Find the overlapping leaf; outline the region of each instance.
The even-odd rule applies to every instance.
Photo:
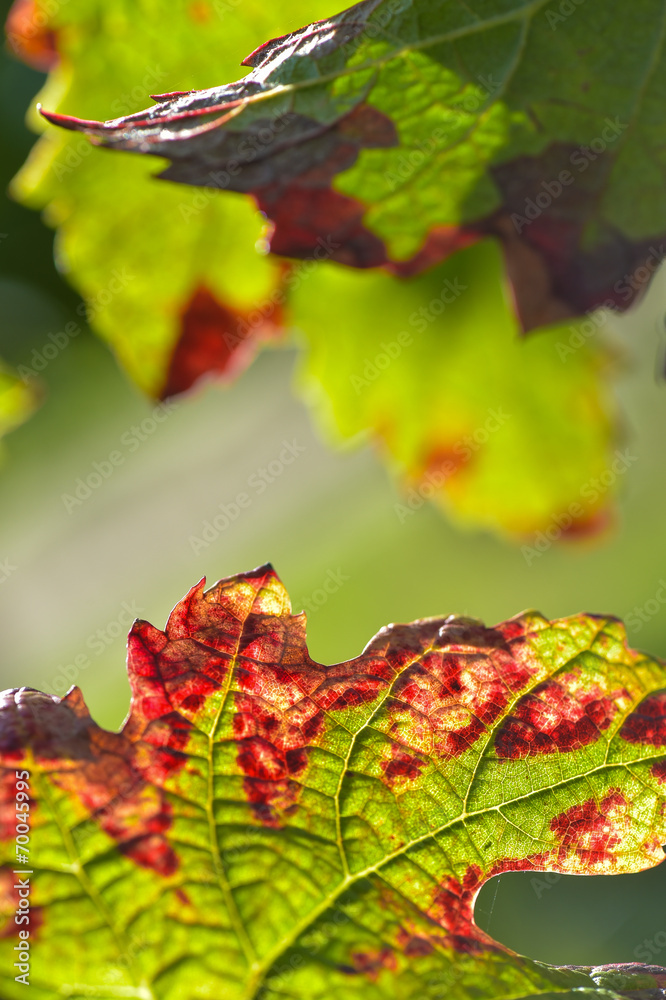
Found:
[[[131,711],[121,733],[104,732],[93,723],[76,687],[62,701],[25,688],[6,692],[0,714],[0,749],[3,757],[2,840],[5,861],[2,996],[20,997],[24,988],[9,972],[16,942],[17,878],[30,878],[30,986],[34,997],[130,997],[136,1000],[375,998],[593,997],[660,996],[665,971],[643,967],[555,969],[513,954],[478,930],[472,916],[478,888],[494,874],[515,869],[604,874],[637,871],[660,862],[666,837],[666,667],[629,649],[619,621],[585,614],[551,623],[533,611],[492,628],[454,616],[386,627],[355,660],[325,668],[308,657],[304,615],[291,615],[287,594],[269,566],[203,588],[199,583],[173,611],[164,632],[138,621],[129,636]],[[16,862],[16,774],[26,770],[30,787],[29,864]]]
[[[660,42],[651,43],[648,2],[642,18],[615,10],[608,40],[608,7],[594,0],[565,20],[542,4],[489,2],[474,15],[468,5],[376,0],[265,45],[245,61],[252,71],[240,83],[167,96],[152,109],[98,124],[88,118],[122,110],[156,84],[180,90],[222,78],[253,24],[254,40],[269,14],[220,2],[169,6],[168,24],[158,26],[153,5],[75,0],[49,16],[63,59],[42,98],[56,120],[110,146],[172,158],[163,177],[208,187],[205,191],[148,182],[146,158],[103,157],[71,132],[45,135],[15,186],[24,198],[47,208],[59,228],[60,254],[89,303],[89,321],[110,341],[138,384],[157,396],[181,392],[208,372],[231,375],[249,360],[258,342],[293,321],[304,330],[311,353],[308,367],[338,430],[346,437],[368,430],[378,436],[409,487],[428,495],[443,463],[446,481],[436,494],[463,522],[516,535],[565,522],[574,530],[607,524],[619,478],[601,490],[583,491],[615,462],[616,438],[602,352],[588,337],[600,324],[588,318],[585,337],[561,325],[573,312],[601,302],[625,307],[644,286],[661,258],[661,199],[653,191],[661,160],[659,127],[650,117],[659,88]],[[393,322],[376,295],[388,292],[396,318],[430,308],[415,295],[429,292],[429,280],[411,277],[449,256],[440,273],[455,277],[476,260],[471,304],[445,302],[447,312],[413,331],[415,345],[363,392],[356,392]],[[489,234],[500,243],[519,318],[525,327],[553,323],[542,344],[515,345],[518,326],[504,300],[502,269],[484,245]],[[272,250],[311,261],[290,267],[253,250],[263,226],[244,195],[250,193],[272,221]],[[401,276],[401,282],[373,273],[364,283],[334,275],[322,261],[378,265]],[[513,415],[509,426],[482,442],[493,398]],[[608,66],[616,35],[634,39]],[[651,156],[626,168],[631,149]],[[625,206],[650,203],[649,217]],[[279,10],[283,26],[299,12]]]
[[[341,14],[266,43],[244,60],[252,71],[238,83],[167,98],[149,110],[102,124],[48,115],[54,122],[83,131],[112,148],[169,157],[171,164],[161,176],[185,183],[252,193],[274,223],[273,250],[289,256],[310,256],[325,239],[337,242],[332,258],[361,267],[390,263],[401,274],[424,268],[480,233],[495,233],[505,247],[519,314],[528,329],[610,302],[625,308],[661,260],[666,229],[666,128],[661,111],[666,93],[662,0],[643,0],[638,6],[590,0],[564,17],[542,0],[490,0],[474,5],[416,0],[364,0]]]
[[[135,382],[153,396],[181,391],[207,371],[230,376],[249,360],[259,340],[276,335],[280,324],[280,264],[254,249],[265,223],[248,199],[196,192],[172,185],[150,183],[151,166],[136,159],[94,155],[84,138],[49,129],[38,143],[13,188],[16,195],[33,207],[46,207],[48,220],[58,227],[58,255],[68,276],[87,302],[90,324],[108,341]],[[179,2],[167,5],[146,2],[71,0],[66,4],[33,4],[38,20],[9,20],[9,33],[19,51],[26,39],[35,45],[38,25],[52,33],[60,57],[41,96],[45,104],[91,116],[110,112],[127,113],[146,104],[151,94],[170,89],[210,85],[220,72],[232,74],[244,52],[289,21],[298,24],[300,4],[275,8],[255,0],[246,0],[238,7],[228,2]],[[183,340],[189,348],[187,365],[172,363],[175,348]]]

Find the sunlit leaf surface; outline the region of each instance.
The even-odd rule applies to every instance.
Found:
[[[18,939],[16,878],[30,878],[30,986],[34,997],[131,997],[137,1000],[375,998],[515,998],[565,996],[658,996],[664,970],[636,967],[558,970],[516,955],[483,934],[473,921],[473,903],[481,884],[500,871],[527,870],[593,874],[635,872],[659,863],[666,834],[666,667],[628,648],[618,620],[585,614],[553,622],[532,611],[492,628],[455,615],[385,627],[354,660],[326,667],[307,655],[304,615],[291,615],[287,593],[269,566],[204,588],[201,582],[174,608],[164,632],[139,620],[130,633],[128,669],[133,695],[130,713],[120,733],[104,732],[92,721],[77,687],[61,700],[24,688],[6,692],[1,709],[3,881],[2,996],[20,998],[25,987],[8,972]],[[29,841],[17,859],[15,797],[24,772],[29,773]]]

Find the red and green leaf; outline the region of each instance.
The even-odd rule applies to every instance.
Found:
[[[167,184],[149,184],[151,166],[136,159],[96,156],[84,138],[50,129],[41,137],[13,185],[14,195],[33,207],[46,210],[47,220],[58,229],[58,256],[69,279],[86,301],[88,323],[108,342],[134,381],[153,398],[181,392],[207,373],[230,379],[249,362],[261,343],[280,334],[284,265],[254,249],[267,224],[248,198],[224,197]],[[13,51],[30,62],[33,51],[57,51],[41,98],[46,105],[92,117],[108,110],[121,115],[142,107],[155,93],[209,86],[221,71],[231,75],[247,50],[285,24],[297,26],[302,15],[299,0],[273,8],[257,0],[246,0],[238,7],[223,0],[181,0],[167,5],[121,0],[74,0],[56,5],[44,0],[17,0],[6,26]],[[37,115],[31,112],[30,123],[36,131],[44,131]]]
[[[480,885],[499,872],[523,870],[608,874],[643,870],[662,860],[666,828],[666,666],[629,649],[619,621],[585,614],[551,622],[532,611],[490,629],[472,619],[450,616],[383,628],[356,659],[326,668],[312,660],[307,651],[304,614],[292,615],[286,592],[269,566],[222,581],[206,592],[201,582],[175,607],[163,632],[139,620],[129,636],[130,713],[120,733],[103,732],[91,719],[76,687],[60,700],[26,688],[6,692],[0,712],[5,923],[1,945],[7,959],[15,945],[15,791],[17,770],[30,772],[31,987],[35,997],[128,997],[145,1000],[355,997],[546,997],[659,995],[666,973],[650,967],[552,968],[516,955],[478,930],[472,914]],[[4,971],[3,997],[19,997],[22,986]]]
[[[661,261],[666,227],[664,128],[660,116],[666,55],[662,34],[654,31],[664,14],[660,0],[643,0],[638,8],[592,0],[565,18],[541,0],[493,1],[476,11],[466,5],[419,0],[365,0],[340,14],[263,44],[243,61],[251,72],[238,83],[168,96],[148,110],[102,123],[44,112],[51,122],[82,131],[107,147],[169,158],[164,179],[252,194],[273,223],[272,250],[289,257],[311,257],[324,242],[333,243],[332,259],[358,267],[387,266],[399,275],[418,272],[482,235],[494,235],[503,245],[518,314],[527,330],[604,305],[626,309]]]
[[[309,349],[303,365],[308,398],[334,437],[358,440],[370,433],[411,495],[432,494],[461,523],[523,538],[566,521],[575,536],[609,524],[617,475],[610,489],[585,490],[612,466],[619,434],[602,340],[600,315],[586,319],[583,333],[566,318],[597,301],[625,306],[645,284],[661,256],[660,196],[654,195],[647,220],[634,210],[652,189],[643,175],[631,186],[639,162],[644,173],[657,171],[660,153],[634,161],[622,176],[632,209],[612,222],[625,148],[658,141],[644,123],[658,74],[651,74],[638,94],[636,82],[646,66],[649,21],[618,11],[611,29],[634,39],[609,69],[596,42],[582,53],[581,33],[601,38],[609,17],[600,0],[589,0],[553,32],[546,6],[490,3],[476,21],[466,7],[374,1],[258,48],[247,61],[249,76],[236,84],[209,89],[268,31],[298,23],[304,12],[297,1],[278,10],[253,1],[173,3],[158,24],[155,5],[116,0],[73,0],[55,10],[39,1],[15,7],[13,38],[24,21],[25,44],[36,36],[29,12],[56,43],[60,57],[41,99],[70,130],[47,129],[13,188],[58,226],[59,257],[88,304],[88,318],[142,388],[159,398],[183,392],[206,376],[233,378],[263,343],[300,328]],[[92,148],[78,128],[113,148],[167,155],[173,160],[163,177],[209,187],[149,183],[150,157],[109,157]],[[632,125],[597,155],[594,137],[622,114]],[[556,180],[577,142],[590,146],[584,170],[567,163],[575,184]],[[474,279],[458,302],[434,286],[440,277]],[[487,412],[498,405],[512,418],[500,433],[486,436]],[[410,336],[412,346],[396,359],[385,354],[397,333]],[[529,343],[516,343],[522,327],[549,326]],[[170,90],[148,111],[132,113],[156,90]],[[275,253],[311,259],[290,265],[264,252],[270,242]],[[94,119],[110,111],[121,116],[102,125]],[[342,269],[333,262],[382,267]],[[643,269],[631,271],[645,250]],[[450,41],[432,44],[439,31]],[[614,83],[621,68],[624,91]]]

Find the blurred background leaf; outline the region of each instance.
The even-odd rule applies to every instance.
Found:
[[[612,361],[597,339],[560,359],[557,350],[571,338],[572,326],[555,326],[522,340],[512,310],[503,293],[501,253],[496,241],[486,240],[460,251],[419,277],[406,283],[378,270],[370,274],[330,264],[320,268],[302,284],[294,301],[294,319],[304,330],[303,390],[333,440],[349,441],[369,428],[401,479],[412,484],[396,514],[400,523],[433,494],[457,523],[528,539],[531,533],[556,528],[562,536],[598,530],[608,518],[613,489],[585,489],[585,484],[605,475],[613,460],[611,449],[618,442],[614,406],[607,380]]]
[[[521,339],[497,240],[485,240],[455,254],[421,277],[398,280],[376,269],[358,274],[317,259],[290,265],[264,252],[266,222],[247,196],[153,180],[157,169],[149,157],[109,156],[79,134],[47,127],[11,187],[24,204],[45,208],[46,221],[57,228],[56,257],[61,270],[86,299],[75,311],[106,339],[133,381],[154,398],[179,394],[205,374],[237,375],[253,357],[259,344],[302,328],[301,345],[307,348],[302,389],[333,441],[374,439],[413,503],[434,495],[457,522],[530,541],[533,533],[574,536],[599,531],[611,521],[618,480],[618,446],[624,443],[611,390],[612,358],[597,329],[610,323],[601,314],[541,330],[528,340]],[[47,107],[91,119],[131,113],[146,105],[155,91],[206,87],[239,74],[239,60],[264,39],[332,11],[295,0],[289,9],[275,10],[255,0],[175,3],[165,23],[158,2],[70,0],[65,4],[19,0],[8,23],[10,43],[26,59],[52,68],[40,98]],[[79,322],[56,335],[64,345],[81,331]],[[44,361],[39,351],[25,369],[29,376],[39,372]],[[32,105],[28,118],[33,129],[44,129]],[[400,352],[397,362],[382,349],[387,342]]]

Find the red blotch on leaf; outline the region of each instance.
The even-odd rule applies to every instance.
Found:
[[[5,27],[6,36],[11,49],[20,60],[38,71],[47,72],[55,66],[59,59],[56,31],[45,27],[45,15],[35,0],[15,0],[9,12]]]
[[[545,681],[519,701],[513,713],[500,727],[495,740],[495,750],[499,758],[512,759],[542,754],[575,751],[596,742],[611,723],[619,708],[618,699],[629,698],[625,691],[614,692],[612,696],[603,696],[596,687],[587,691],[567,690],[575,685],[577,679],[574,673],[555,680]]]
[[[656,764],[651,768],[651,772],[657,779],[661,783],[666,783],[666,761],[663,761]]]
[[[586,865],[595,866],[614,860],[612,849],[619,844],[627,822],[626,814],[627,802],[620,789],[611,789],[601,801],[592,798],[571,807],[551,820],[550,827],[565,851],[572,849]]]
[[[395,779],[404,778],[411,780],[418,778],[426,762],[413,754],[409,754],[395,743],[391,743],[391,760],[381,760],[380,764],[390,784]]]
[[[404,670],[393,688],[392,696],[387,701],[387,709],[395,717],[390,732],[395,739],[400,732],[400,743],[411,749],[446,757],[456,757],[467,751],[487,730],[501,714],[509,701],[528,683],[532,675],[528,665],[515,655],[502,634],[473,620],[452,617],[444,621],[437,621],[437,634],[433,637],[432,648]]]
[[[436,891],[432,902],[426,914],[443,927],[452,938],[451,944],[456,951],[471,954],[478,953],[486,947],[490,941],[476,925],[473,917],[474,901],[481,885],[485,879],[479,867],[471,864],[461,882],[453,877],[447,877]]]
[[[319,687],[324,675],[323,669],[311,660],[306,651],[303,619],[299,616],[278,618],[272,615],[256,615],[247,631],[238,653],[238,679],[240,690],[235,694],[233,728],[238,747],[237,763],[245,775],[244,788],[257,820],[268,826],[280,826],[282,814],[291,815],[303,788],[298,779],[307,766],[307,750],[324,728],[324,714],[310,693]]]
[[[101,729],[91,720],[78,688],[73,688],[63,700],[55,701],[49,696],[26,688],[6,693],[2,708],[2,743],[0,750],[31,747],[36,761],[55,784],[76,794],[91,816],[118,844],[119,849],[138,864],[169,875],[177,866],[176,856],[163,837],[163,833],[170,823],[170,810],[160,790],[150,787],[142,770],[143,760],[127,737],[120,733],[110,733]],[[13,773],[4,771],[4,783],[11,787],[14,783]]]
[[[410,933],[401,927],[397,936],[398,941],[402,948],[405,955],[410,958],[415,958],[429,955],[434,950],[434,946],[431,941],[424,937],[417,934]]]
[[[621,738],[633,744],[638,744],[660,746],[666,746],[666,691],[661,691],[647,697],[627,718],[620,731]]]
[[[321,128],[313,138],[300,143],[298,158],[292,160],[283,174],[264,186],[258,186],[252,190],[259,206],[271,220],[274,226],[270,242],[271,251],[288,257],[326,259],[362,268],[373,267],[386,263],[387,259],[383,242],[362,224],[366,208],[362,203],[333,189],[330,183],[337,174],[353,165],[362,148],[378,148],[397,145],[397,135],[393,122],[375,108],[360,104],[322,134]]]
[[[612,151],[588,159],[581,156],[581,147],[554,142],[539,156],[522,156],[492,169],[492,173],[503,199],[503,210],[475,225],[478,229],[498,236],[502,242],[518,315],[525,330],[559,321],[568,316],[580,315],[600,306],[625,310],[643,293],[664,253],[663,246],[655,243],[663,237],[655,233],[650,239],[633,242],[607,222],[603,206],[609,177],[616,163]],[[544,178],[557,178],[563,171],[576,181],[560,186],[557,195],[547,194],[548,204],[529,219],[525,214],[527,201],[542,203]],[[585,237],[593,226],[600,234],[592,245]],[[575,176],[570,170],[575,161]]]
[[[392,972],[396,971],[397,967],[397,963],[395,955],[391,948],[385,947],[384,948],[365,952],[353,952],[351,956],[355,971],[368,976],[373,981],[377,979],[380,972],[386,969]]]
[[[236,376],[251,360],[260,341],[277,335],[281,329],[283,320],[281,307],[273,301],[266,301],[250,312],[242,312],[222,303],[205,286],[196,289],[183,311],[181,319],[181,332],[171,357],[161,398],[165,399],[188,390],[202,378],[214,374],[229,378]]]
[[[324,722],[323,714],[311,699],[305,697],[301,689],[292,690],[292,701],[287,706],[268,701],[265,690],[262,696],[248,692],[236,693],[235,700],[234,733],[238,741],[237,763],[245,774],[244,789],[257,819],[269,826],[279,826],[281,813],[290,814],[297,803],[302,788],[296,777],[305,770],[307,763],[307,748],[322,730]],[[245,677],[245,685],[252,687],[252,677]]]
[[[478,953],[483,950],[497,950],[502,947],[486,935],[475,923],[473,915],[475,900],[483,884],[494,876],[511,871],[545,870],[551,857],[547,851],[524,858],[512,858],[495,862],[486,873],[476,864],[469,865],[461,880],[448,876],[435,893],[427,914],[445,929],[452,938],[452,946],[458,951],[470,954]]]

